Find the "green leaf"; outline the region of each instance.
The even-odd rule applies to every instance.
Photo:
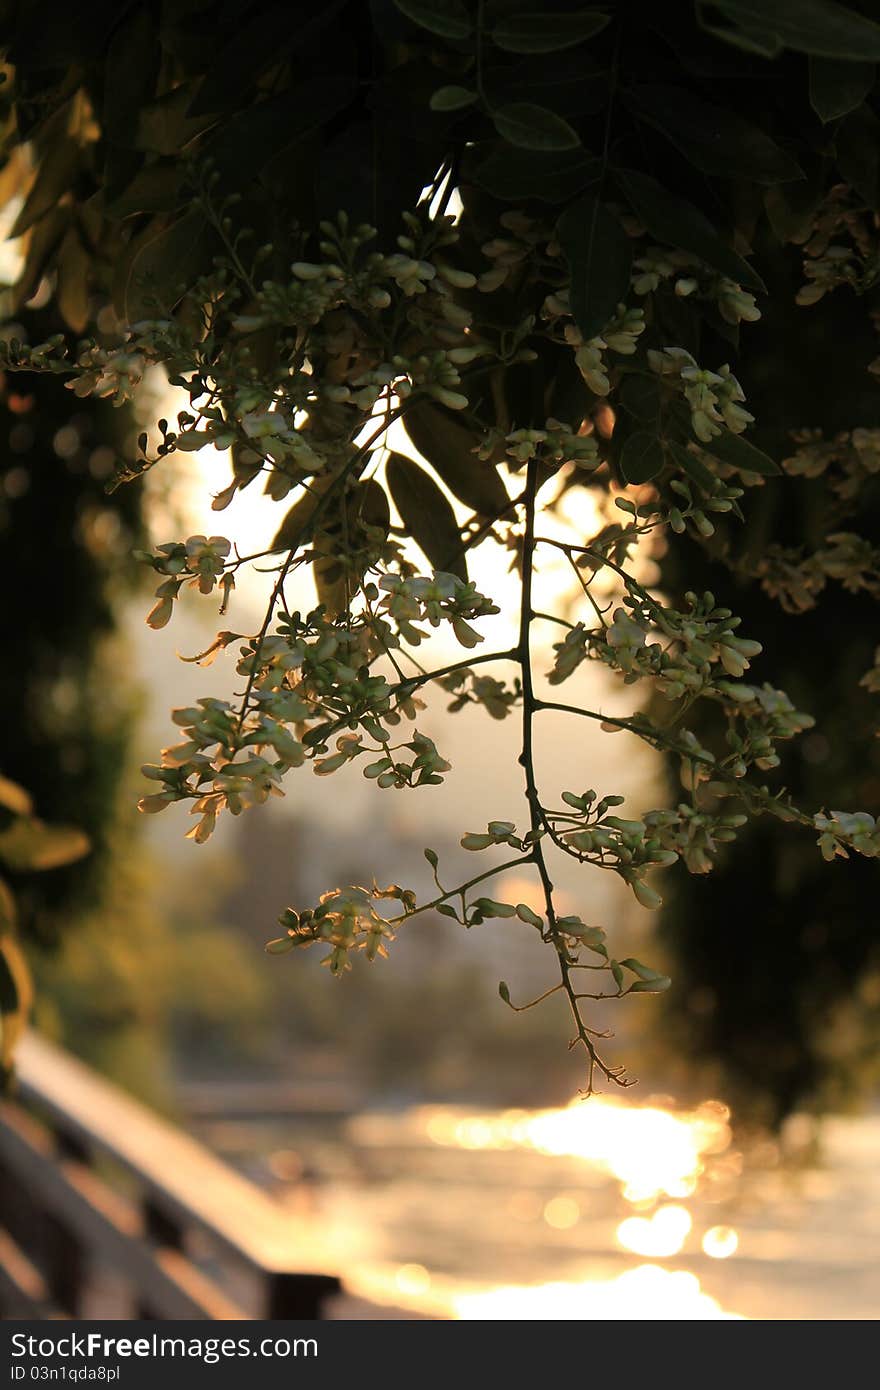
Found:
[[[543,928],[543,918],[526,904],[519,902],[516,906],[516,915],[525,923],[539,929]]]
[[[430,98],[429,106],[432,111],[441,112],[452,112],[464,109],[473,105],[477,99],[477,93],[470,89],[455,85],[449,85],[437,89]]]
[[[829,0],[715,0],[714,7],[739,24],[747,31],[763,31],[773,37],[778,45],[809,54],[842,59],[871,60],[880,58],[880,27],[869,19]]]
[[[763,131],[736,113],[704,101],[694,94],[672,86],[647,84],[632,88],[629,100],[637,114],[667,137],[695,167],[705,173],[731,178],[740,177],[762,184],[774,184],[804,177],[801,167]]]
[[[666,978],[663,974],[645,965],[634,957],[621,960],[620,964],[643,980],[648,981],[654,981]]]
[[[438,855],[432,848],[424,848],[423,853],[425,858],[432,868],[436,870],[438,866]]]
[[[809,61],[809,89],[811,106],[824,124],[846,115],[860,106],[873,88],[875,79],[875,65],[870,62],[856,62],[812,56]]]
[[[295,947],[297,943],[295,937],[289,936],[285,936],[271,940],[266,943],[264,948],[267,953],[275,955],[287,953]]]
[[[510,994],[508,984],[504,981],[500,981],[498,987],[498,993],[503,1002],[509,1005],[510,1003]]]
[[[764,476],[779,476],[782,472],[780,466],[772,459],[740,435],[726,430],[702,446],[704,450],[725,463],[741,471],[750,472]]]
[[[576,12],[531,12],[508,16],[497,23],[491,31],[491,38],[495,45],[509,52],[524,54],[556,52],[576,45],[598,33],[608,24],[610,16],[594,11]]]
[[[709,496],[717,490],[718,480],[708,467],[701,462],[693,453],[679,442],[671,440],[665,440],[664,446],[667,453],[676,466],[701,488]]]
[[[581,149],[552,152],[540,152],[513,148],[506,144],[499,144],[473,171],[473,180],[494,196],[506,201],[534,198],[551,203],[568,202],[576,192],[601,178],[602,162]]]
[[[469,36],[473,27],[469,16],[461,0],[394,0],[397,9],[417,25],[438,36],[455,40],[462,40]]]
[[[594,197],[588,195],[567,209],[557,223],[556,234],[571,271],[570,300],[573,316],[585,339],[593,338],[616,312],[618,303],[625,301],[629,290],[632,249],[630,241],[616,217]]]
[[[516,909],[514,905],[489,898],[481,897],[475,901],[474,906],[480,911],[483,916],[507,919],[516,916]]]
[[[561,53],[532,54],[491,64],[483,73],[486,104],[490,110],[511,102],[533,102],[571,120],[591,115],[597,116],[606,109],[610,91],[610,73],[580,48],[573,48]]]
[[[508,503],[508,493],[494,465],[489,461],[479,459],[473,450],[482,437],[481,432],[470,429],[456,413],[428,399],[415,401],[404,413],[404,424],[410,439],[418,451],[436,471],[443,482],[460,501],[482,516],[495,517]]]
[[[660,440],[653,434],[643,431],[635,431],[625,442],[620,458],[620,467],[626,481],[635,484],[646,483],[659,474],[665,463],[663,450]]]
[[[670,247],[690,252],[737,283],[755,290],[766,291],[766,287],[760,277],[747,262],[721,240],[711,223],[698,208],[687,200],[669,192],[650,176],[632,170],[618,170],[616,176],[633,209],[652,237]]]
[[[451,505],[434,481],[413,461],[398,453],[391,453],[386,466],[386,475],[391,495],[407,531],[423,552],[434,569],[452,573],[466,581],[467,575],[459,528]]]
[[[652,979],[639,979],[633,982],[629,987],[629,993],[640,992],[656,993],[664,992],[670,988],[672,983],[670,977],[659,975]]]
[[[516,102],[499,108],[491,113],[496,130],[503,138],[516,147],[538,151],[558,151],[575,149],[580,146],[580,138],[571,126],[562,117],[543,107],[528,102]]]
[[[17,872],[45,870],[67,865],[81,858],[90,851],[89,840],[83,832],[73,827],[49,826],[38,820],[20,817],[0,833],[0,860],[10,869]]]
[[[698,14],[698,24],[703,31],[720,39],[731,46],[751,54],[757,54],[762,57],[772,59],[777,57],[783,47],[775,35],[764,29],[750,27],[730,28],[725,25],[715,24],[708,20],[704,11],[700,10]]]

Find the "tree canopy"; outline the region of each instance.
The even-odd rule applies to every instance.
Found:
[[[419,730],[420,693],[432,682],[493,718],[520,721],[524,798],[481,829],[462,824],[462,846],[488,858],[466,883],[450,885],[437,849],[425,848],[437,891],[426,903],[403,885],[330,885],[319,903],[286,908],[273,953],[319,943],[334,974],[360,949],[372,959],[427,909],[471,926],[497,916],[539,933],[555,963],[588,1075],[625,1082],[590,1021],[591,1000],[667,990],[667,974],[627,954],[606,926],[556,907],[552,865],[557,854],[620,877],[645,909],[660,907],[658,870],[702,876],[758,816],[815,841],[827,860],[880,854],[880,830],[865,803],[833,810],[834,785],[806,804],[778,774],[787,743],[814,726],[806,698],[829,658],[820,644],[802,653],[810,670],[790,699],[773,662],[735,612],[738,594],[760,586],[787,627],[837,585],[853,604],[877,597],[878,371],[880,146],[875,67],[880,29],[867,13],[826,0],[532,7],[520,0],[332,0],[323,4],[170,3],[7,6],[4,196],[20,200],[9,235],[26,239],[1,357],[5,371],[56,373],[79,396],[128,402],[151,364],[189,394],[188,408],[141,434],[136,456],[121,456],[111,485],[132,482],[172,453],[212,447],[231,456],[229,483],[212,502],[219,514],[241,489],[261,485],[283,508],[274,542],[261,556],[241,556],[232,535],[176,537],[141,557],[159,579],[149,624],[165,626],[185,585],[219,597],[233,622],[235,574],[247,563],[274,566],[258,631],[221,630],[202,661],[236,651],[237,694],[174,711],[180,739],[147,769],[146,813],[186,803],[200,843],[221,816],[259,807],[291,775],[355,775],[421,796],[451,771],[441,749]],[[628,809],[614,788],[541,787],[533,755],[543,712],[553,709],[641,740],[673,759],[681,781],[665,807]],[[485,542],[506,546],[520,577],[517,642],[486,653],[479,624],[499,606],[469,578],[468,559]],[[871,773],[857,788],[877,804],[875,711],[880,669],[868,639],[863,665],[846,677],[850,733]],[[633,712],[622,718],[555,695],[585,662],[601,662],[633,689]],[[541,560],[551,548],[564,554],[580,598],[575,612],[538,610]],[[32,343],[16,318],[41,284],[49,285],[69,331]],[[595,499],[596,529],[560,540],[544,523],[574,489]],[[513,864],[537,875],[543,909],[487,896],[493,879]],[[534,624],[558,629],[548,686],[534,667]],[[304,566],[315,576],[315,608],[290,609],[286,584]],[[434,661],[431,637],[448,624],[462,659]],[[400,419],[412,449],[388,448],[388,428]],[[743,970],[761,954],[743,922]],[[661,584],[644,581],[644,559],[662,561]]]

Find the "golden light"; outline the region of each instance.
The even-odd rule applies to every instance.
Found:
[[[424,1123],[431,1141],[440,1145],[493,1149],[524,1148],[559,1156],[579,1158],[609,1172],[623,1184],[625,1198],[635,1203],[665,1195],[680,1198],[691,1194],[702,1171],[704,1155],[721,1153],[731,1142],[726,1109],[711,1102],[692,1112],[673,1113],[655,1106],[636,1107],[595,1096],[588,1103],[578,1100],[565,1108],[533,1112],[509,1112],[499,1115],[469,1116],[451,1124],[442,1118],[442,1111],[428,1114]]]
[[[454,1315],[463,1320],[726,1320],[738,1317],[723,1310],[715,1299],[703,1292],[695,1275],[682,1271],[671,1272],[647,1263],[610,1280],[602,1282],[552,1283],[534,1286],[507,1286],[485,1291],[452,1296]]]
[[[494,1147],[492,1127],[488,1121],[479,1119],[469,1119],[460,1122],[455,1128],[455,1141],[460,1147],[475,1150]]]
[[[639,1255],[659,1257],[675,1255],[681,1250],[692,1226],[692,1219],[686,1209],[679,1206],[667,1205],[657,1209],[651,1217],[630,1217],[621,1222],[617,1230],[617,1240],[625,1248]]]
[[[736,1252],[739,1242],[737,1233],[732,1227],[720,1225],[711,1228],[705,1232],[702,1242],[702,1248],[705,1254],[714,1259],[727,1259]]]
[[[421,1297],[428,1293],[431,1287],[431,1277],[427,1269],[419,1264],[407,1264],[400,1267],[396,1272],[395,1283],[398,1290],[402,1295],[410,1297]]]
[[[543,1208],[543,1218],[546,1224],[557,1230],[570,1229],[576,1225],[580,1217],[580,1208],[577,1202],[571,1197],[560,1195],[549,1200]]]

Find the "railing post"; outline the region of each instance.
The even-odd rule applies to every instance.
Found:
[[[144,1236],[159,1248],[183,1251],[185,1235],[183,1227],[156,1204],[152,1197],[146,1197],[141,1205]],[[151,1321],[160,1320],[147,1302],[138,1300],[135,1305],[134,1316],[139,1319]]]
[[[45,1267],[46,1283],[53,1300],[61,1310],[75,1317],[81,1308],[87,1272],[83,1249],[75,1234],[53,1215],[46,1214],[44,1220],[45,1242]],[[67,1160],[89,1166],[92,1160],[87,1145],[77,1136],[54,1125],[52,1131],[58,1161]]]
[[[332,1276],[289,1273],[275,1273],[266,1276],[264,1316],[271,1320],[318,1320],[322,1318],[324,1301],[341,1290],[340,1280]]]
[[[85,1262],[82,1248],[75,1235],[54,1216],[47,1214],[44,1219],[45,1243],[45,1271],[46,1283],[53,1302],[65,1312],[74,1317],[79,1313],[85,1280]]]

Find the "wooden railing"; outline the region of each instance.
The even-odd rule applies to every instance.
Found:
[[[338,1278],[315,1267],[305,1254],[301,1227],[280,1205],[187,1136],[54,1045],[34,1034],[25,1038],[16,1056],[17,1082],[14,1099],[0,1102],[0,1310],[6,1316],[52,1317],[249,1318],[315,1319],[325,1316],[340,1286]]]

